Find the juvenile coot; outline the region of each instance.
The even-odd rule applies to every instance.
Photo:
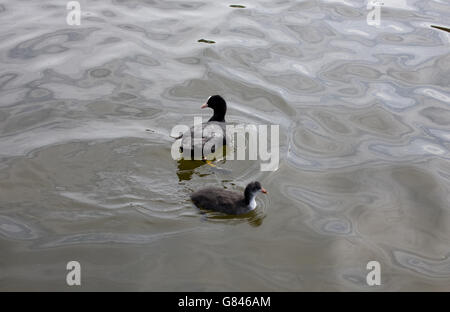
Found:
[[[247,185],[243,194],[218,188],[205,188],[191,194],[191,199],[196,206],[203,209],[216,211],[228,214],[236,215],[246,213],[256,208],[256,204],[255,197],[258,192],[267,193],[267,191],[263,188],[259,182],[255,181],[250,183]]]
[[[190,148],[191,157],[193,158],[195,149],[199,149],[203,157],[203,150],[206,144],[211,147],[211,152],[215,153],[215,146],[226,146],[226,127],[225,116],[227,109],[226,101],[219,95],[214,95],[209,97],[206,103],[201,106],[202,109],[208,107],[213,109],[213,116],[209,119],[207,123],[202,123],[202,140],[198,143],[194,141],[194,127],[190,127],[192,128],[174,139],[181,139],[180,153],[183,153],[184,149]],[[222,131],[209,131],[211,132],[206,134],[205,127],[212,125],[219,127]]]

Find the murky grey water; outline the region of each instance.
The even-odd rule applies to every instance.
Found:
[[[66,285],[66,262],[76,259],[82,266],[82,290],[270,290],[450,290],[450,152],[450,34],[429,25],[447,26],[450,15],[449,1],[383,0],[380,27],[368,26],[366,1],[246,1],[237,3],[218,1],[80,1],[83,12],[81,27],[66,25],[66,1],[6,1],[0,3],[0,290],[73,290]],[[192,124],[194,116],[210,114],[198,108],[208,95],[219,93],[229,101],[229,121],[280,125],[280,166],[276,172],[261,172],[257,161],[227,161],[221,165],[223,170],[206,166],[179,164],[170,157],[172,139],[168,136],[174,124]],[[203,217],[190,203],[188,193],[201,187],[215,185],[240,190],[251,180],[260,180],[270,195],[258,197],[258,211],[243,218]],[[382,286],[366,286],[366,264],[373,259],[381,263]],[[242,4],[246,8],[231,8],[230,4]]]

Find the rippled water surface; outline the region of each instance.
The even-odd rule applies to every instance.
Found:
[[[66,22],[66,1],[30,1],[2,0],[0,8],[0,290],[71,290],[66,284],[66,262],[73,260],[81,262],[83,290],[297,291],[310,290],[450,290],[450,33],[430,25],[449,27],[450,5],[447,0],[383,0],[379,27],[368,25],[366,1],[248,1],[242,2],[137,0],[81,1],[81,26],[69,26]],[[170,131],[175,124],[192,124],[194,115],[206,118],[212,113],[199,107],[210,94],[222,94],[228,102],[228,121],[280,125],[280,161],[278,171],[261,172],[258,161],[226,161],[215,167],[172,160]],[[200,213],[189,200],[189,192],[209,185],[242,191],[251,180],[259,180],[270,194],[258,196],[258,208],[252,214],[237,218]],[[373,259],[381,263],[382,286],[370,287],[366,284],[366,264]]]

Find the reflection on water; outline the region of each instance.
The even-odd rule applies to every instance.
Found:
[[[379,27],[367,25],[367,4],[360,1],[250,1],[239,4],[216,1],[162,1],[114,0],[110,2],[80,1],[82,11],[81,26],[67,26],[65,2],[5,0],[0,6],[0,242],[2,251],[0,290],[65,290],[66,262],[77,259],[84,270],[84,290],[256,290],[449,290],[450,220],[450,129],[450,40],[448,29],[450,6],[442,1],[383,1]],[[280,163],[277,172],[261,172],[259,161],[214,161],[212,166],[203,161],[172,160],[170,131],[174,125],[185,124],[199,114],[198,105],[212,94],[223,94],[228,104],[227,121],[238,124],[280,124]],[[210,185],[241,192],[249,181],[259,180],[270,193],[257,199],[258,209],[244,216],[226,216],[197,210],[189,200],[190,192]],[[375,289],[366,285],[366,264],[373,259],[381,263],[383,284]]]
[[[177,175],[179,180],[180,181],[187,180],[191,180],[193,174],[195,169],[201,166],[206,164],[206,162],[202,160],[186,160],[182,159],[177,161],[178,165]]]
[[[217,161],[201,160],[189,160],[181,159],[177,161],[177,175],[180,182],[184,181],[188,181],[192,179],[192,175],[195,173],[202,177],[207,176],[213,173],[220,174],[224,178],[232,173],[231,169],[224,168],[223,166],[226,162],[226,160]],[[208,168],[199,172],[195,169],[200,167],[205,166]]]
[[[245,214],[239,215],[226,215],[218,213],[209,212],[206,216],[206,220],[217,222],[222,222],[230,225],[235,224],[239,224],[244,221],[248,222],[248,224],[254,227],[257,227],[261,225],[265,216],[261,211],[261,208],[258,208],[258,210],[253,210]]]

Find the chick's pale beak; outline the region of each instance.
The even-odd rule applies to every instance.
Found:
[[[262,188],[261,189],[262,193],[266,194],[267,193],[268,193],[266,189]]]
[[[201,106],[201,109],[206,108],[209,106],[207,105],[209,104],[205,103]]]

